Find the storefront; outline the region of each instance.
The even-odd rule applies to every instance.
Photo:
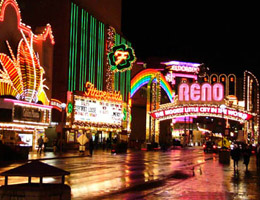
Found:
[[[0,111],[5,114],[1,116],[0,129],[0,133],[2,136],[2,143],[9,145],[15,145],[31,147],[33,149],[37,149],[37,139],[45,134],[45,129],[49,126],[51,119],[51,111],[52,107],[50,106],[43,105],[25,102],[12,99],[2,98],[0,101]]]
[[[92,136],[92,139],[96,145],[101,145],[101,144],[118,140],[122,141],[127,141],[127,134],[123,134],[127,132],[127,122],[129,118],[129,112],[126,111],[130,108],[126,103],[122,101],[122,95],[118,91],[109,92],[98,90],[91,83],[87,82],[85,87],[87,88],[85,93],[71,94],[73,93],[68,94],[69,99],[68,100],[67,114],[65,130],[65,139],[67,143],[79,143],[78,139],[84,134],[89,140]]]

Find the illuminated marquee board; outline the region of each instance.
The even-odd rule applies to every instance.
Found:
[[[28,102],[11,99],[4,99],[4,102],[8,102],[12,104],[13,114],[13,120],[11,121],[16,122],[30,124],[45,125],[49,125],[51,121],[51,112],[52,106],[48,106],[39,104],[30,103]]]
[[[123,108],[122,103],[116,102],[98,100],[96,99],[78,96],[75,95],[74,98],[74,122],[84,122],[100,124],[105,123],[103,124],[117,125],[121,125],[123,117]]]
[[[216,83],[212,85],[208,83],[205,83],[201,85],[199,83],[195,83],[191,84],[192,85],[185,83],[181,83],[178,90],[178,98],[179,102],[185,102],[183,103],[194,102],[198,103],[200,102],[205,103],[205,102],[209,103],[214,102],[214,104],[223,102],[224,96],[224,86],[220,83]]]
[[[204,106],[179,106],[171,107],[159,110],[156,111],[151,113],[151,116],[156,119],[161,120],[178,117],[181,116],[190,116],[188,115],[195,116],[208,116],[217,117],[221,118],[224,117],[228,119],[239,121],[250,120],[253,116],[252,114],[244,112],[245,111],[237,111],[236,109],[230,108],[221,109],[220,107],[211,105],[206,105],[208,106],[202,105]]]
[[[92,83],[88,82],[87,81],[86,85],[86,91],[84,96],[80,96],[74,95],[74,121],[77,124],[82,122],[84,123],[88,123],[101,124],[121,126],[123,118],[123,106],[122,95],[118,91],[110,92],[97,90]]]

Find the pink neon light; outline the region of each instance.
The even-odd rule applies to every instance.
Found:
[[[173,77],[177,77],[190,78],[194,78],[192,79],[197,80],[197,75],[188,74],[178,73],[172,73],[173,75]]]
[[[44,105],[31,103],[23,101],[16,100],[12,99],[8,99],[4,98],[4,101],[7,102],[11,102],[15,104],[21,104],[28,105],[36,107],[45,108],[51,109],[54,107],[52,106]]]
[[[201,85],[197,83],[194,83],[190,85],[186,83],[182,83],[179,87],[178,93],[179,101],[187,101],[185,102],[192,101],[200,101],[200,100],[204,102],[209,101],[215,101],[219,102],[223,100],[224,98],[224,86],[220,83],[215,83],[213,86],[208,83],[205,83]]]
[[[165,64],[169,70],[175,71],[178,72],[183,72],[194,73],[198,74],[198,73],[200,69],[199,66],[202,64],[194,63],[187,62],[175,61],[171,61],[169,62],[163,62],[160,64]]]
[[[200,85],[197,83],[193,84],[192,84],[190,88],[190,97],[192,101],[198,101],[200,98]]]
[[[189,85],[186,83],[184,83],[180,85],[179,88],[178,92],[179,96],[179,101],[189,101]]]
[[[215,83],[213,86],[213,99],[216,101],[222,101],[224,97],[224,87],[223,85],[219,83]]]
[[[211,96],[212,92],[212,88],[211,84],[207,83],[203,83],[205,84],[202,84],[201,95],[201,101],[212,101],[212,94]]]

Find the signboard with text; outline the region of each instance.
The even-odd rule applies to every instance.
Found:
[[[91,98],[83,97],[74,95],[74,122],[82,122],[102,124],[115,125],[119,125],[120,127],[122,122],[123,116],[123,107],[122,103],[109,101],[104,101]]]
[[[224,88],[223,84],[219,83],[216,83],[212,85],[209,83],[205,83],[201,84],[197,83],[190,84],[186,83],[181,83],[178,89],[178,99],[180,103],[192,103],[190,102],[197,103],[208,103],[219,104],[223,103],[224,97]]]
[[[39,108],[24,107],[16,105],[14,107],[14,120],[24,121],[41,122],[42,122],[44,112],[38,109]]]
[[[250,120],[253,116],[252,114],[242,111],[241,111],[231,108],[228,107],[224,109],[222,109],[219,107],[211,105],[205,106],[207,105],[202,105],[200,106],[184,106],[182,107],[178,106],[162,109],[156,110],[158,111],[151,112],[151,116],[156,119],[161,120],[177,117],[182,116],[194,116],[192,115],[201,116],[207,116],[220,117],[218,118],[224,117],[228,119],[239,121]]]

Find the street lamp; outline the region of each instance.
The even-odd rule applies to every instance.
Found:
[[[63,133],[64,129],[63,131],[64,126],[66,123],[65,113],[66,109],[66,103],[62,103],[61,105],[62,109],[61,124],[62,124],[60,136],[60,152],[62,152],[62,148],[63,138]],[[65,123],[64,121],[65,118]]]
[[[222,115],[222,122],[224,122],[224,112],[226,108],[226,105],[225,104],[221,104],[220,107]],[[224,132],[222,132],[222,149],[223,147],[223,138]],[[222,131],[223,131],[223,130],[222,129]]]

